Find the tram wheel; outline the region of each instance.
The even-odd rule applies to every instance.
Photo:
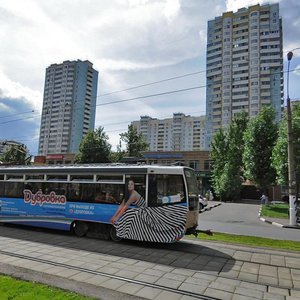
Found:
[[[116,230],[114,226],[110,226],[109,231],[109,236],[112,241],[117,242],[121,241],[123,239],[119,237],[118,237],[116,233]]]
[[[80,221],[76,221],[73,225],[73,230],[76,236],[81,237],[85,236],[87,234],[89,227],[87,223]]]

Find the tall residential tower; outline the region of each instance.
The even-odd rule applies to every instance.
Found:
[[[39,145],[38,155],[73,153],[77,153],[79,149],[79,145],[82,139],[87,132],[94,129],[98,78],[98,72],[94,70],[91,62],[78,60],[76,61],[65,61],[61,64],[52,64],[46,70],[44,93]]]
[[[239,9],[236,13],[228,12],[208,22],[207,41],[207,67],[206,76],[207,80],[206,97],[206,148],[209,148],[214,133],[220,128],[227,128],[235,114],[243,110],[247,112],[250,118],[256,116],[263,105],[272,105],[276,112],[277,121],[281,116],[281,106],[283,102],[283,69],[282,46],[282,21],[279,15],[279,4],[259,5]]]

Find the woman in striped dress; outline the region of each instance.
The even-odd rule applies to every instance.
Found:
[[[128,188],[129,196],[128,198],[126,197],[119,206],[119,207],[114,215],[110,220],[112,224],[116,224],[121,217],[123,215],[130,205],[144,206],[144,201],[140,201],[144,198],[135,190],[135,184],[133,180],[129,180],[128,183]],[[143,202],[139,205],[138,202]]]
[[[127,199],[123,200],[110,222],[115,225],[117,236],[123,239],[130,239],[142,241],[159,242],[172,242],[181,238],[184,234],[185,230],[186,216],[187,208],[183,206],[172,205],[157,207],[146,207],[144,198],[135,190],[133,181],[129,179],[128,186],[129,197]],[[129,206],[131,205],[137,206],[134,208]]]

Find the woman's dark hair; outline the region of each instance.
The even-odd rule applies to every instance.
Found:
[[[135,185],[135,183],[133,179],[129,179],[124,183],[126,183],[125,186],[125,201],[129,201],[128,200],[130,196],[129,190],[128,189],[128,185],[131,180]]]

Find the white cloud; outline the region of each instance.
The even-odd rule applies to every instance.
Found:
[[[1,98],[12,99],[22,102],[28,103],[29,107],[30,108],[34,107],[32,108],[39,110],[41,110],[41,103],[42,95],[39,91],[33,90],[27,87],[21,85],[21,84],[10,79],[6,76],[0,71],[0,76]],[[7,104],[5,105],[3,103],[0,109],[4,108],[6,111],[5,106],[7,109]]]
[[[65,0],[50,0],[46,1],[30,0],[23,1],[13,0],[0,0],[0,41],[1,45],[0,66],[0,88],[7,99],[16,99],[24,104],[22,110],[27,104],[36,110],[41,108],[45,74],[45,70],[51,63],[60,63],[66,60],[89,59],[99,72],[98,95],[128,88],[188,73],[205,70],[207,21],[219,16],[224,12],[259,3],[264,4],[271,1],[212,0],[208,1],[192,0]],[[155,97],[144,101],[140,100],[97,108],[96,125],[118,122],[126,122],[116,127],[108,126],[105,130],[116,130],[121,127],[127,128],[126,121],[138,120],[140,115],[146,114],[158,118],[169,116],[174,112],[192,112],[205,110],[205,89],[200,89],[193,93],[171,94],[165,97]],[[133,90],[114,94],[98,101],[119,100],[168,91],[198,85],[206,85],[205,73],[199,75]],[[282,1],[280,1],[280,12],[283,17],[284,41],[284,51],[300,47],[299,0]],[[8,103],[2,101],[1,112],[10,108]],[[300,64],[294,52],[293,64]],[[118,131],[108,134],[118,139]],[[37,122],[35,132],[39,132],[39,122]]]
[[[247,7],[258,4],[268,4],[277,3],[281,1],[282,0],[226,0],[226,5],[227,11],[231,11],[235,12],[239,9],[245,7]]]
[[[180,9],[180,4],[179,0],[167,0],[165,6],[165,11],[164,13],[168,21],[172,21],[178,14]]]

